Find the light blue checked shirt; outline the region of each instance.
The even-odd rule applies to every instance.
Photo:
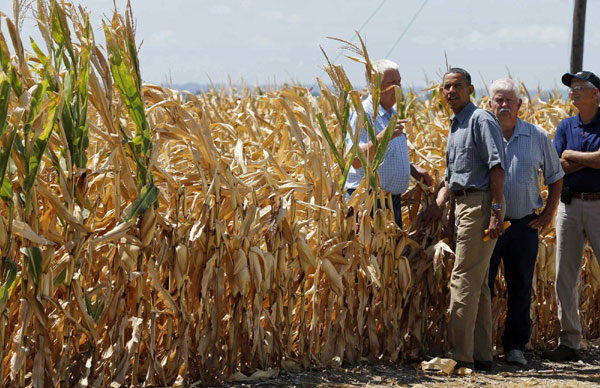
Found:
[[[389,143],[382,163],[379,167],[377,171],[379,175],[382,189],[386,190],[392,194],[403,194],[407,189],[409,185],[410,175],[410,164],[408,154],[408,149],[406,135],[402,133],[402,136],[392,139]],[[376,134],[384,131],[392,117],[396,112],[392,107],[388,113],[381,105],[378,110],[378,114],[375,125]],[[351,166],[346,183],[346,189],[356,189],[364,176],[363,166],[357,169]],[[350,119],[350,127],[346,139],[346,148],[349,152],[353,146],[352,135],[355,131],[356,119],[356,112],[354,112]],[[363,107],[370,120],[372,120],[373,111],[372,100],[370,96],[363,101]],[[369,138],[366,129],[363,128],[360,140],[360,145],[369,143]]]
[[[447,143],[446,159],[447,165],[445,176],[451,190],[456,191],[471,188],[490,191],[490,169],[499,163],[504,170],[504,149],[502,143],[502,131],[498,119],[491,113],[477,107],[470,101],[458,114],[451,117],[452,124]]]
[[[554,183],[561,179],[565,174],[562,169],[558,155],[546,131],[532,124],[518,119],[513,134],[509,140],[503,139],[506,162],[504,188],[504,193],[507,207],[506,218],[520,219],[532,213],[543,206],[543,201],[540,195],[539,171],[542,170],[545,186]]]

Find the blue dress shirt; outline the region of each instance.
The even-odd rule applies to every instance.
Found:
[[[404,134],[391,140],[388,144],[383,161],[377,171],[379,175],[382,189],[394,194],[402,194],[408,189],[410,178],[410,166],[406,134]],[[393,115],[397,113],[392,107],[389,112],[380,106],[378,110],[378,115],[376,119],[375,128],[376,134],[384,131]],[[364,172],[363,165],[357,169],[351,166],[346,183],[346,189],[353,189],[357,188],[364,176]],[[355,111],[350,118],[350,127],[346,139],[346,148],[349,152],[353,146],[352,135],[354,133],[357,119]],[[372,120],[373,112],[373,106],[371,96],[363,101],[363,107],[370,120]],[[367,144],[369,140],[367,132],[364,128],[359,128],[362,132],[359,145]]]
[[[504,150],[502,138],[502,131],[497,119],[492,113],[477,107],[470,101],[459,113],[451,118],[452,124],[447,143],[446,160],[447,165],[446,172],[446,179],[452,191],[456,191],[471,188],[490,191],[490,171],[493,166],[500,164],[504,170]]]
[[[562,169],[558,155],[546,131],[532,124],[518,119],[512,136],[507,140],[503,137],[506,164],[504,184],[504,193],[507,207],[506,214],[507,218],[519,219],[531,214],[537,209],[543,207],[543,201],[540,195],[540,185],[539,172],[542,171],[545,186],[556,182],[565,175]]]

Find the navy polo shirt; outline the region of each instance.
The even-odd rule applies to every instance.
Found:
[[[553,143],[560,157],[563,151],[568,149],[585,152],[594,152],[600,150],[600,108],[591,122],[587,124],[583,124],[579,115],[567,118],[561,121],[557,127]],[[573,190],[577,192],[600,192],[600,169],[595,169],[587,167],[564,176],[564,185],[568,186]]]

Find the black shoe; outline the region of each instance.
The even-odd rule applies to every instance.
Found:
[[[491,372],[493,369],[493,362],[491,361],[485,361],[475,360],[474,363],[474,370],[478,371],[487,372]]]
[[[551,361],[558,362],[572,361],[576,361],[580,359],[580,357],[577,350],[564,345],[560,345],[555,348],[551,350],[545,351],[542,353],[542,357]]]
[[[471,363],[464,361],[456,360],[456,364],[454,368],[456,370],[460,369],[461,368],[468,368],[472,370],[474,369],[473,363]]]

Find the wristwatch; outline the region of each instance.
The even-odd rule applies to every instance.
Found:
[[[503,207],[502,203],[492,203],[491,205],[491,209],[495,211],[502,211]]]

